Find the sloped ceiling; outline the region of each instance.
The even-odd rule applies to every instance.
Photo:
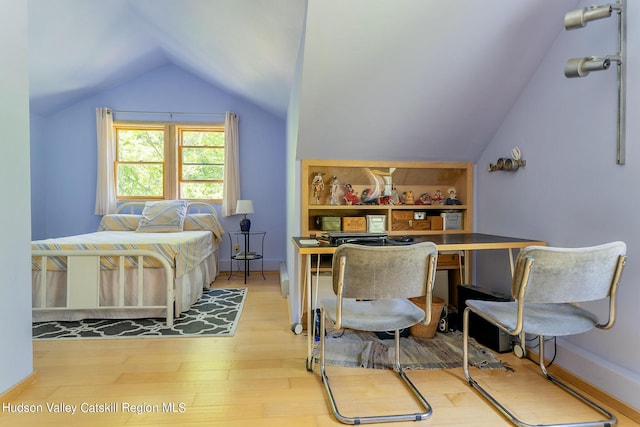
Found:
[[[300,90],[299,158],[326,158],[328,153],[334,153],[330,158],[351,159],[473,161],[477,160],[555,39],[563,30],[564,13],[579,4],[576,0],[457,0],[443,1],[407,0],[397,1],[375,0],[325,0],[309,2]],[[560,64],[558,73],[564,72]]]
[[[29,8],[31,111],[44,114],[76,101],[98,90],[119,84],[161,65],[171,62],[209,82],[239,95],[280,116],[285,117],[304,17],[305,1],[292,0],[110,0],[106,1],[68,0],[29,0]]]
[[[29,0],[31,111],[45,115],[100,90],[126,81],[159,66],[171,62],[213,84],[245,98],[283,118],[287,113],[293,82],[298,100],[298,158],[395,159],[475,161],[488,143],[553,42],[562,31],[563,14],[579,5],[578,0],[285,0]],[[302,55],[298,58],[302,30],[305,25]],[[294,76],[298,59],[302,69],[300,76]]]

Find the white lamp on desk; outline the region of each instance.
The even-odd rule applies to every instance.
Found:
[[[240,223],[240,230],[243,232],[250,232],[251,222],[247,217],[247,214],[254,213],[254,210],[252,200],[238,200],[236,208],[236,214],[243,214],[244,216]]]

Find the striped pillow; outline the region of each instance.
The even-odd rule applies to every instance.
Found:
[[[197,213],[193,214],[187,214],[184,223],[184,231],[195,230],[206,230],[211,231],[214,235],[217,242],[220,238],[223,233],[223,230],[215,214],[201,213]]]
[[[98,227],[98,231],[134,231],[138,228],[141,215],[131,214],[107,214],[102,217]]]
[[[137,232],[179,232],[183,231],[183,226],[185,217],[187,210],[187,201],[179,200],[164,200],[166,201],[146,202],[142,214],[137,230]]]

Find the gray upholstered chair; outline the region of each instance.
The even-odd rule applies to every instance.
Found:
[[[403,371],[400,361],[400,330],[422,322],[427,325],[431,320],[431,301],[437,261],[437,246],[430,241],[407,246],[364,246],[352,244],[346,244],[339,247],[333,255],[333,289],[337,297],[323,299],[321,303],[320,341],[321,375],[333,414],[339,421],[348,424],[410,420],[416,421],[428,418],[432,412],[432,408]],[[325,347],[326,317],[332,320],[337,328],[345,328],[366,331],[395,331],[395,363],[394,370],[408,387],[423,407],[425,412],[391,415],[346,417],[339,412],[325,368]],[[426,312],[408,300],[413,297],[425,297]]]
[[[600,421],[571,423],[570,426],[608,426],[616,424],[616,417],[608,411],[548,373],[544,361],[544,337],[567,336],[586,332],[594,328],[609,329],[614,325],[616,293],[626,256],[626,245],[622,242],[613,242],[597,246],[572,249],[534,246],[523,249],[518,256],[512,281],[512,295],[515,301],[506,302],[467,300],[463,318],[463,367],[465,376],[470,385],[477,390],[505,416],[513,423],[519,426],[532,426],[518,418],[474,380],[469,373],[468,350],[469,312],[473,312],[514,336],[525,333],[539,336],[539,363],[542,373],[547,379],[581,400],[607,418]],[[608,300],[609,306],[608,320],[602,324],[597,315],[578,305],[580,302]],[[553,426],[566,426],[570,424],[546,424]]]

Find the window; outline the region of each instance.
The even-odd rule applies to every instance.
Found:
[[[116,199],[185,199],[221,202],[223,197],[223,191],[225,156],[225,142],[224,124],[131,123],[114,122],[116,149],[116,158],[114,171],[116,194]]]
[[[179,153],[178,157],[179,167],[178,179],[179,183],[179,199],[212,199],[221,200],[223,195],[224,159],[224,129],[213,130],[205,128],[193,129],[180,127],[179,132]]]
[[[140,127],[119,126],[115,125],[116,145],[115,180],[117,198],[138,198],[163,199],[165,191],[164,181],[165,161],[165,127],[150,126]]]

